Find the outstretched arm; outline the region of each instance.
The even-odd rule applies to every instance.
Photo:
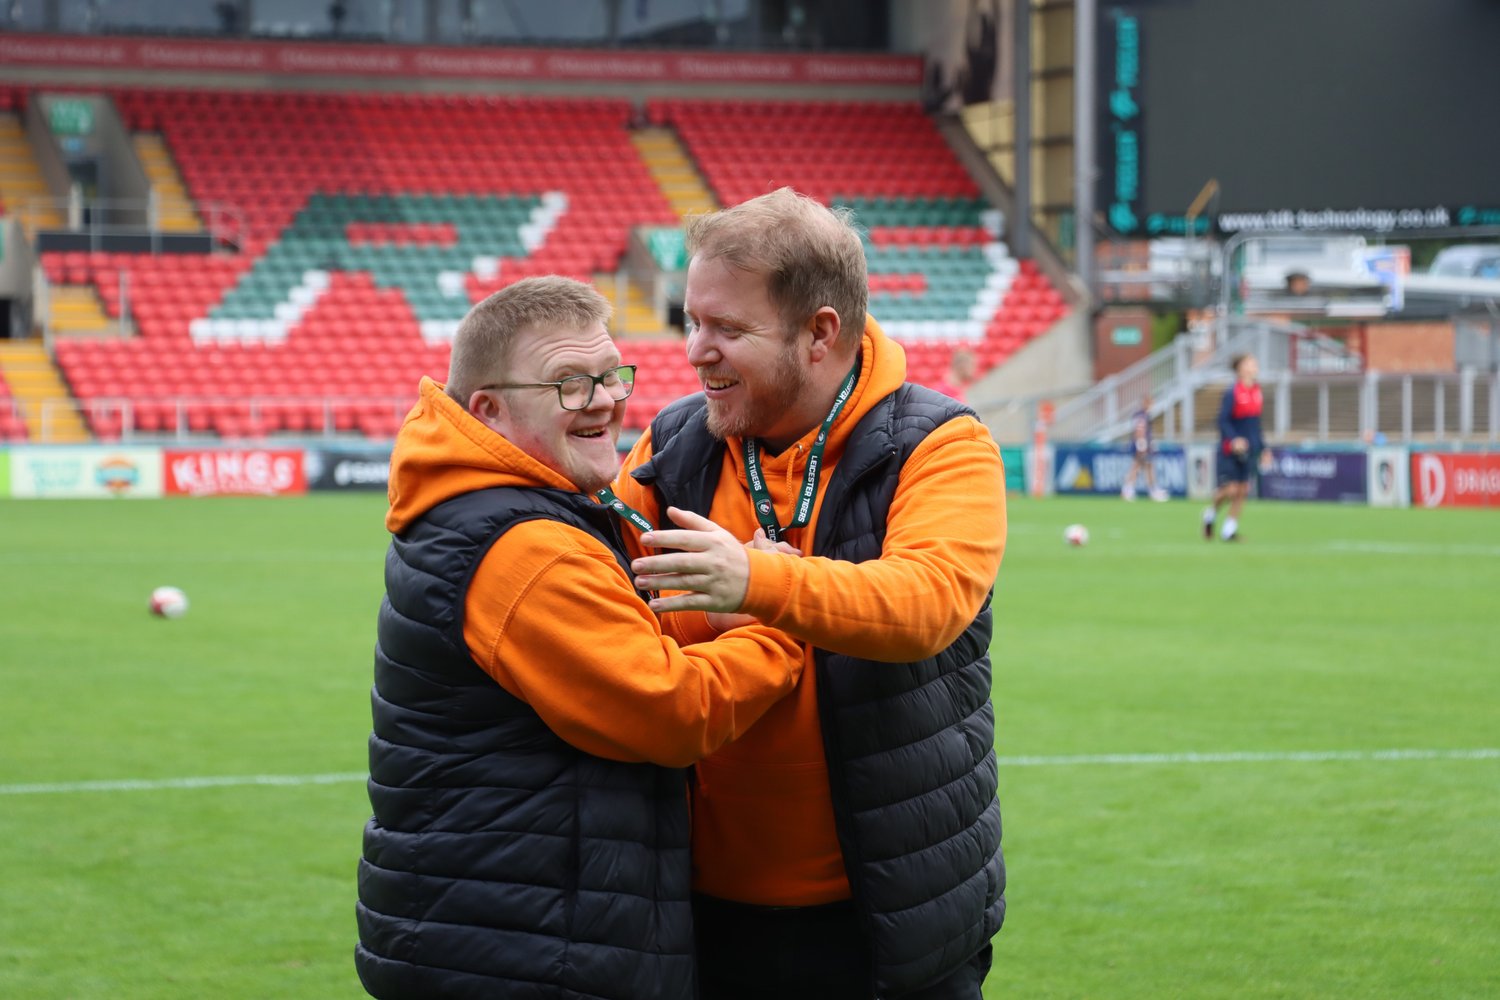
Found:
[[[660,526],[666,521],[666,515],[659,507],[655,491],[635,480],[631,472],[648,462],[654,455],[653,435],[648,427],[623,461],[613,486],[616,496],[643,515],[651,523]],[[673,613],[662,613],[661,624],[664,632],[683,645],[710,641],[719,633],[742,622],[748,615],[734,619],[710,618],[699,612]],[[631,524],[623,524],[622,531],[627,556],[635,557],[651,554],[655,551],[644,545],[638,532]]]
[[[691,529],[654,532],[656,545],[681,550],[637,559],[633,564],[639,582],[694,593],[666,599],[685,607],[744,612],[822,648],[876,660],[902,662],[930,656],[949,645],[977,614],[994,582],[1003,553],[1005,534],[1004,472],[999,453],[987,430],[975,420],[962,418],[941,426],[912,454],[901,473],[888,518],[881,557],[861,563],[817,557],[792,558],[779,553],[747,549],[748,579],[742,601],[731,603],[738,593],[740,565],[729,557],[725,542],[706,537],[694,549],[690,537],[704,532]]]
[[[474,658],[498,683],[530,705],[556,734],[586,752],[613,759],[684,767],[739,736],[797,682],[804,658],[800,645],[783,633],[761,626],[734,629],[713,642],[683,646],[665,634],[608,549],[590,537],[558,522],[534,521],[512,527],[487,554],[473,580],[466,603],[465,639]]]

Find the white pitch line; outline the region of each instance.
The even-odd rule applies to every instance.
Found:
[[[1218,752],[1195,752],[1001,757],[998,764],[1002,767],[1162,765],[1351,761],[1464,760],[1500,759],[1500,748],[1479,748],[1475,749],[1405,749],[1326,751]]]
[[[1500,748],[1468,749],[1407,749],[1320,751],[1225,752],[1197,752],[998,757],[999,767],[1131,766],[1344,761],[1377,762],[1437,760],[1500,760]],[[152,779],[132,779],[0,785],[0,795],[52,794],[193,789],[247,786],[273,786],[288,787],[363,782],[369,777],[364,771],[305,775],[254,775]]]
[[[161,563],[173,565],[208,565],[252,563],[259,564],[291,565],[315,563],[364,563],[379,562],[384,556],[384,550],[375,546],[366,549],[332,550],[264,550],[252,553],[216,552],[184,552],[156,555]],[[82,566],[99,565],[139,565],[141,558],[138,552],[99,553],[95,552],[51,552],[43,550],[34,552],[13,552],[0,554],[0,566],[18,566],[44,563]]]
[[[192,777],[153,779],[131,779],[0,785],[0,795],[49,794],[87,792],[109,792],[193,789],[244,786],[303,786],[345,783],[365,780],[369,776],[363,772],[348,772],[305,775],[253,775]]]
[[[1321,547],[1327,550],[1347,553],[1389,555],[1440,555],[1463,556],[1500,556],[1500,546],[1462,543],[1444,544],[1431,544],[1376,541],[1346,541],[1334,540],[1324,543]]]

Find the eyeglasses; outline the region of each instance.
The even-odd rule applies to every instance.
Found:
[[[555,388],[562,408],[571,411],[587,409],[593,398],[595,386],[601,386],[614,401],[621,401],[631,395],[637,365],[622,365],[607,370],[599,375],[582,375],[572,376],[553,382],[529,383],[504,383],[481,386],[482,389]]]

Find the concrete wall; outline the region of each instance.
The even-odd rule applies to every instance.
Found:
[[[19,222],[14,219],[0,217],[0,239],[3,243],[3,249],[0,253],[0,298],[29,298],[32,291],[32,269],[34,262],[30,247]]]
[[[1417,373],[1422,372],[1452,372],[1455,368],[1455,336],[1453,323],[1448,322],[1394,322],[1368,325],[1365,329],[1366,365],[1368,369],[1381,372]]]
[[[1068,314],[1043,335],[1032,340],[999,368],[994,370],[969,389],[968,398],[997,441],[1014,443],[1028,441],[1032,433],[1034,418],[1030,407],[1016,404],[1018,400],[1055,395],[1066,398],[1093,384],[1093,363],[1090,347],[1092,332],[1088,317],[1077,309]]]

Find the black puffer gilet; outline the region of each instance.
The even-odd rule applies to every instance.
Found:
[[[555,490],[501,488],[463,495],[431,510],[392,541],[386,560],[386,595],[378,617],[369,789],[374,815],[366,827],[359,879],[357,970],[367,991],[379,998],[553,1000],[680,1000],[694,995],[685,771],[653,765],[610,761],[580,751],[553,734],[529,705],[510,695],[472,660],[463,637],[463,606],[474,570],[496,540],[514,524],[539,517],[559,521],[593,535],[623,559],[612,514],[582,495]]]
[[[871,945],[877,996],[894,997],[945,978],[984,947],[1001,926],[1005,905],[989,652],[993,618],[988,601],[955,642],[930,659],[912,663],[871,662],[815,648],[819,708],[837,828],[848,878]],[[859,562],[880,557],[891,502],[904,462],[936,427],[972,410],[932,390],[907,383],[861,418],[828,482],[810,554]],[[723,463],[724,445],[706,430],[702,395],[673,403],[652,422],[653,458],[633,474],[655,490],[662,510],[673,505],[708,515]]]

